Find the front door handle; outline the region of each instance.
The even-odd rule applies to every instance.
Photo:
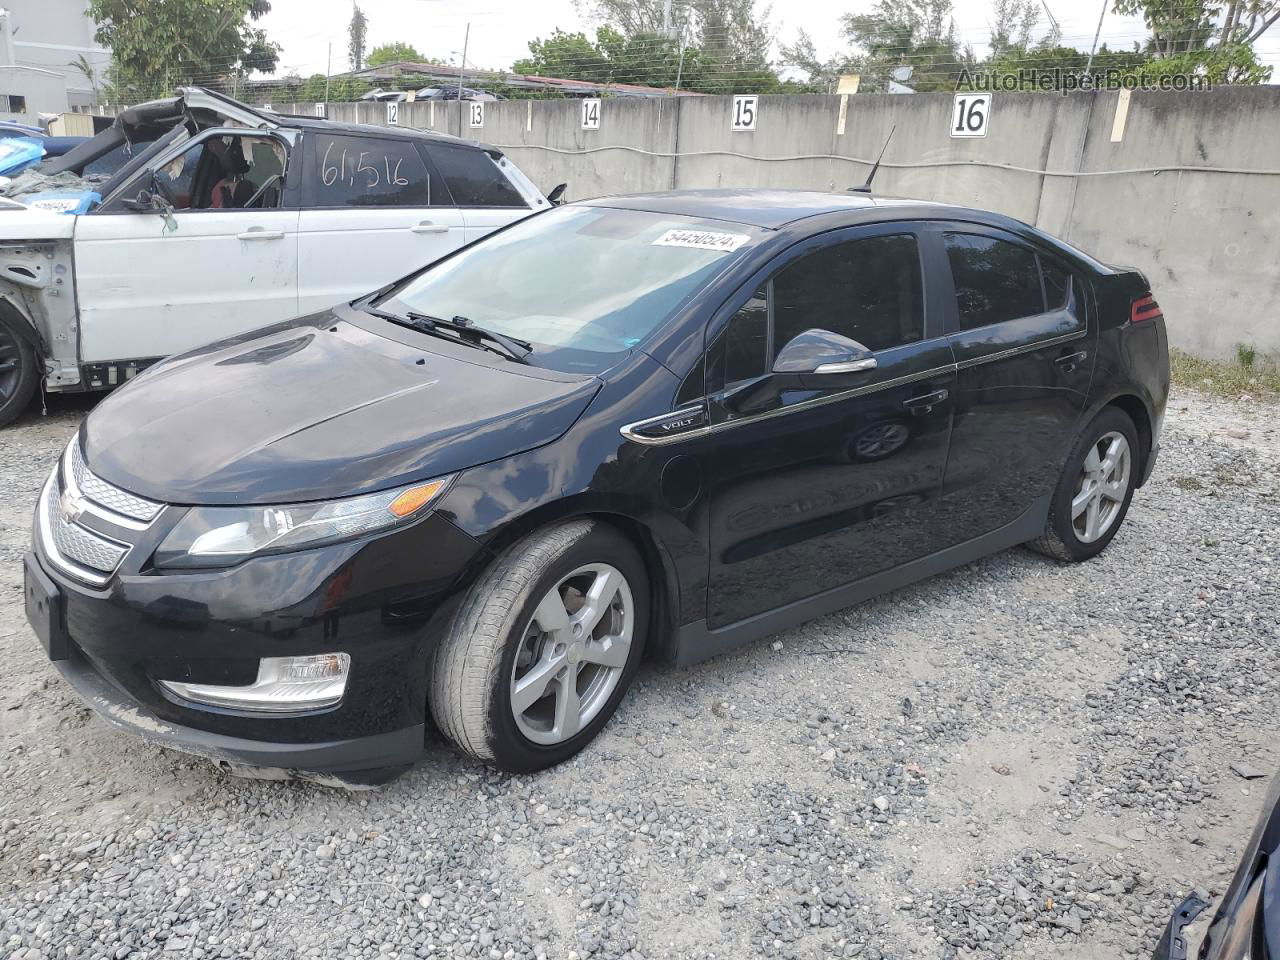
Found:
[[[1074,371],[1078,365],[1082,363],[1086,360],[1088,355],[1087,351],[1082,350],[1070,354],[1059,357],[1054,360],[1054,364],[1060,368],[1064,373],[1070,373]]]
[[[449,229],[448,225],[442,224],[436,224],[429,221],[423,221],[410,228],[411,232],[422,234],[438,234],[447,233]]]
[[[949,396],[948,390],[942,389],[903,401],[903,407],[914,413],[922,414],[930,412],[934,406],[945,401]]]
[[[281,231],[269,231],[259,227],[253,227],[246,231],[236,235],[238,239],[247,241],[258,240],[279,240],[284,238],[285,234]]]

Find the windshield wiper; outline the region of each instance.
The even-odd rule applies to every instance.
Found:
[[[413,311],[407,311],[406,315],[410,319],[455,331],[462,337],[475,341],[488,341],[501,347],[504,352],[513,359],[523,362],[528,355],[533,352],[532,344],[527,341],[477,326],[466,317],[456,316],[448,320]]]
[[[363,303],[360,308],[373,315],[399,325],[421,332],[443,336],[450,340],[499,354],[513,361],[527,364],[527,355],[532,352],[531,344],[499,333],[478,328],[467,322],[459,322],[460,318],[450,321],[414,311],[408,311],[403,315],[380,309],[369,303]],[[445,329],[456,336],[444,334]]]

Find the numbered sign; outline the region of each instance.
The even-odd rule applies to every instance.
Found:
[[[314,105],[314,115],[318,118],[324,118],[326,115],[326,104],[322,102],[316,102]]]
[[[600,117],[601,101],[598,99],[584,99],[582,102],[582,129],[587,130],[598,130],[600,126]]]
[[[477,128],[483,127],[484,123],[484,111],[485,103],[482,101],[472,101],[470,104],[470,127]]]
[[[264,104],[262,108],[264,111],[273,112],[272,104],[266,103],[268,104]]]
[[[731,129],[735,131],[755,131],[759,98],[755,95],[734,95],[733,100],[733,109],[731,123]]]
[[[386,108],[386,121],[387,125],[398,125],[398,117],[399,103],[395,101],[388,101],[385,106]]]
[[[950,129],[950,137],[985,137],[987,134],[992,106],[992,97],[990,93],[967,92],[955,94]]]

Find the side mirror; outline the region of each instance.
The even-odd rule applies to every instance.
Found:
[[[546,198],[551,205],[554,206],[563,204],[563,196],[567,188],[567,183],[560,183],[552,189]]]
[[[833,332],[816,328],[802,332],[787,343],[779,353],[773,365],[772,372],[780,389],[820,389],[839,386],[856,375],[876,368],[877,362],[873,352],[861,343]]]
[[[121,204],[123,208],[131,212],[142,213],[151,213],[155,211],[153,194],[145,189],[141,189],[136,198],[127,198],[122,200]]]
[[[128,211],[140,213],[152,213],[160,215],[165,221],[164,232],[173,232],[177,230],[178,226],[173,214],[174,208],[167,198],[158,190],[152,191],[144,188],[140,190],[136,198],[123,200],[121,205]]]

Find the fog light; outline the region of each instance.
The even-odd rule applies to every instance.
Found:
[[[180,698],[205,705],[260,712],[295,712],[323,708],[337,704],[343,696],[350,665],[350,655],[339,652],[312,656],[265,658],[260,660],[257,678],[253,684],[242,686],[230,686],[161,681],[161,686]]]

